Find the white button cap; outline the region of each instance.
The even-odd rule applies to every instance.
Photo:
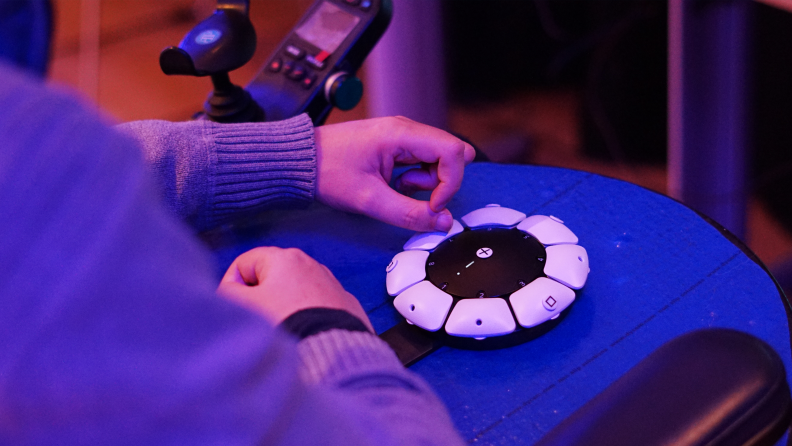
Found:
[[[386,278],[386,287],[388,292],[392,297],[404,291],[408,287],[422,281],[426,276],[426,261],[429,255],[429,251],[411,250],[401,252],[396,255],[391,262]]]
[[[405,250],[432,250],[443,241],[457,234],[461,233],[464,229],[460,222],[455,219],[453,221],[452,227],[449,232],[424,232],[414,234],[405,244],[403,248]]]
[[[571,289],[554,280],[544,277],[539,277],[524,287],[511,294],[509,300],[519,323],[526,328],[533,327],[554,318],[575,300],[575,292]]]
[[[536,238],[545,246],[560,244],[576,244],[579,238],[559,220],[551,216],[533,215],[523,220],[517,225],[517,229],[526,232]]]
[[[458,302],[452,311],[445,326],[445,330],[451,335],[467,337],[483,337],[504,335],[512,332],[516,329],[516,324],[506,301],[500,298],[479,298],[477,299],[464,299]]]
[[[524,213],[508,208],[503,207],[496,205],[488,205],[487,207],[475,210],[465,215],[461,219],[468,227],[473,228],[481,226],[493,225],[508,226],[514,226],[526,217]]]
[[[394,305],[398,312],[410,322],[428,331],[437,331],[442,327],[453,301],[451,296],[437,288],[430,281],[422,281],[408,288],[394,299]]]
[[[579,289],[584,286],[589,272],[589,262],[586,250],[582,246],[565,244],[546,247],[546,253],[547,257],[544,269],[544,273],[549,277],[556,280],[573,289]]]

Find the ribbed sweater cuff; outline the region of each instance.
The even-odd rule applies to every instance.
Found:
[[[338,382],[359,373],[387,370],[404,370],[396,355],[385,342],[375,335],[365,332],[335,329],[323,332],[306,338],[298,343],[298,349],[303,365],[300,369],[301,378],[307,383],[314,384]]]
[[[219,124],[205,120],[204,134],[207,141],[213,141],[215,148],[211,156],[216,158],[210,160],[210,175],[212,179],[210,198],[214,214],[212,221],[221,222],[229,215],[239,215],[278,203],[303,204],[312,201],[315,194],[317,161],[313,126],[309,117],[304,114],[287,120],[270,123]]]

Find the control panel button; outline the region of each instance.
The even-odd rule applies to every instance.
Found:
[[[494,225],[501,226],[514,226],[527,217],[524,213],[508,208],[502,207],[498,205],[488,205],[487,207],[475,210],[467,214],[461,218],[462,222],[467,226],[471,228],[482,226]]]
[[[280,58],[274,58],[267,67],[268,70],[272,72],[279,72],[284,64]]]
[[[293,45],[288,45],[285,49],[286,54],[295,59],[299,59],[303,57],[305,53],[303,50]]]
[[[589,272],[589,262],[586,250],[582,246],[567,244],[548,246],[545,251],[547,256],[544,269],[544,273],[549,277],[556,280],[573,289],[579,289],[584,286]]]
[[[306,69],[302,66],[298,64],[295,64],[291,70],[287,75],[290,79],[298,81],[302,80],[303,78],[306,74]]]
[[[393,266],[387,274],[386,279],[386,287],[389,295],[395,296],[402,292],[407,288],[425,279],[426,277],[426,261],[429,255],[428,251],[411,250],[398,253],[393,259],[391,263]]]
[[[311,74],[309,74],[304,77],[300,82],[303,88],[308,89],[310,89],[316,80],[316,76]]]
[[[512,332],[516,329],[516,324],[506,301],[500,298],[481,298],[479,299],[464,299],[458,302],[452,311],[445,326],[445,330],[449,335],[468,337],[484,337],[504,335]]]
[[[521,326],[528,328],[536,326],[555,317],[572,303],[575,298],[575,292],[571,289],[556,281],[545,277],[539,277],[524,287],[513,293],[509,298],[516,317]]]
[[[531,235],[537,239],[545,246],[560,244],[576,244],[578,241],[578,237],[564,225],[562,221],[552,216],[537,215],[533,215],[520,222],[517,226],[518,229]]]
[[[440,290],[428,281],[422,281],[402,291],[394,300],[394,306],[401,315],[411,323],[429,331],[437,331],[442,327],[453,301],[452,296]]]
[[[441,242],[449,238],[462,232],[464,229],[460,222],[455,219],[453,221],[452,228],[447,232],[432,232],[416,233],[407,241],[403,247],[404,250],[412,250],[417,249],[430,251],[437,247]]]
[[[286,60],[283,64],[283,72],[286,74],[290,73],[295,66],[295,62],[291,60]]]
[[[315,68],[315,69],[320,70],[324,69],[325,65],[324,61],[318,60],[315,56],[311,55],[307,55],[305,60],[308,64]]]

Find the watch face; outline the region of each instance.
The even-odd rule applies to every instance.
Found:
[[[426,266],[427,279],[440,289],[453,296],[463,298],[505,297],[544,275],[543,271],[546,255],[545,247],[535,238],[514,228],[490,228],[468,229],[459,234],[444,241],[429,255]]]
[[[387,267],[386,287],[397,310],[410,323],[443,338],[446,343],[457,347],[477,349],[498,348],[517,344],[532,339],[557,325],[576,299],[576,291],[584,287],[589,271],[587,251],[577,243],[578,237],[556,217],[540,215],[528,216],[518,211],[494,205],[472,211],[462,218],[462,223],[456,221],[448,233],[418,233],[404,245],[404,251],[396,255]]]

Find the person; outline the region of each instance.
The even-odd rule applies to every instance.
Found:
[[[225,221],[262,209],[273,203],[294,204],[306,203],[314,199],[335,208],[367,215],[393,225],[417,231],[448,231],[452,224],[452,216],[445,207],[460,186],[465,165],[473,160],[475,152],[471,145],[441,130],[400,117],[348,122],[314,128],[306,114],[288,120],[272,123],[219,124],[206,120],[173,123],[165,121],[137,121],[118,125],[118,129],[136,139],[142,148],[151,171],[158,179],[166,201],[174,212],[200,230],[210,229]],[[420,167],[409,169],[396,179],[396,191],[389,186],[394,164],[421,164]],[[407,196],[418,190],[433,190],[429,202],[412,199]]]
[[[218,287],[213,280],[208,252],[195,238],[194,231],[209,228],[262,208],[314,200],[415,230],[447,229],[445,205],[459,186],[465,164],[473,158],[472,148],[444,132],[400,118],[347,123],[313,129],[305,116],[274,124],[219,125],[203,121],[184,123],[140,122],[111,127],[108,120],[66,94],[46,87],[9,67],[0,64],[0,96],[7,106],[0,110],[0,207],[0,272],[0,444],[134,443],[311,444],[462,444],[444,407],[425,382],[402,367],[392,351],[375,335],[361,306],[324,267],[298,250],[261,247],[236,258]],[[394,163],[426,163],[397,180],[399,190],[433,189],[427,203],[398,194],[387,187]]]

